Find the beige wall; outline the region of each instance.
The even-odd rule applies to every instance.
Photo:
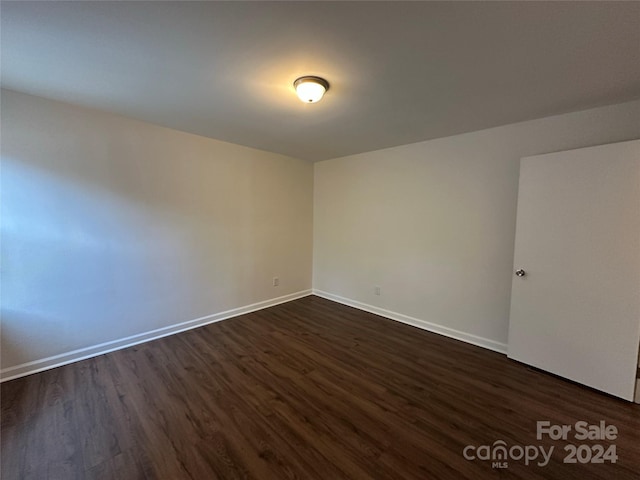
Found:
[[[473,341],[498,350],[504,350],[507,339],[519,169],[519,158],[530,155],[640,138],[640,101],[595,109],[316,163],[314,178],[314,290],[331,294],[335,298],[375,309],[383,309],[419,324]],[[381,296],[374,295],[374,286],[381,286]]]
[[[117,340],[151,331],[162,334],[169,332],[166,327],[311,288],[313,166],[307,162],[172,130],[105,113],[2,90],[2,367],[6,376],[25,370],[11,368],[32,361],[31,370],[118,345]],[[280,277],[280,286],[272,287],[273,276]]]

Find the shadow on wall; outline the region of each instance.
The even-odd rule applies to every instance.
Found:
[[[6,156],[2,154],[2,317],[2,369],[12,366],[188,320],[229,308],[225,303],[236,298],[243,279],[230,277],[229,271],[252,275],[253,261],[250,245],[255,241],[245,211],[233,211],[234,205],[211,205],[210,188],[238,189],[239,183],[212,181],[217,169],[211,166],[187,177],[165,174],[163,179],[150,177],[134,162],[128,167],[120,160],[105,168],[104,162],[47,161],[45,166]]]
[[[1,332],[2,344],[0,350],[0,365],[11,365],[28,361],[28,354],[21,345],[27,345],[30,339],[21,338],[21,332],[14,330],[14,326],[20,328],[25,325],[37,332],[41,330],[46,330],[54,324],[46,319],[41,319],[34,315],[27,313],[21,316],[21,312],[15,312],[9,309],[3,307],[0,313],[0,321],[2,325]],[[41,341],[46,341],[46,336],[40,334]]]

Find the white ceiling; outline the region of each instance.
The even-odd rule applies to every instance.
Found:
[[[640,98],[640,2],[531,2],[135,2],[1,2],[1,37],[2,87],[105,110],[181,130],[309,160],[321,160],[607,104]],[[332,84],[322,103],[304,105],[294,94],[292,81],[300,75],[320,75]]]

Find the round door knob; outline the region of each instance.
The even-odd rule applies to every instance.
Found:
[[[524,277],[526,274],[526,273],[523,269],[519,269],[515,271],[516,276],[520,277]]]

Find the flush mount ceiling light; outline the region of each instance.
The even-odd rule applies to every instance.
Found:
[[[295,80],[293,85],[299,98],[305,103],[315,103],[322,99],[323,95],[329,88],[329,83],[323,78],[312,76],[304,76]]]

